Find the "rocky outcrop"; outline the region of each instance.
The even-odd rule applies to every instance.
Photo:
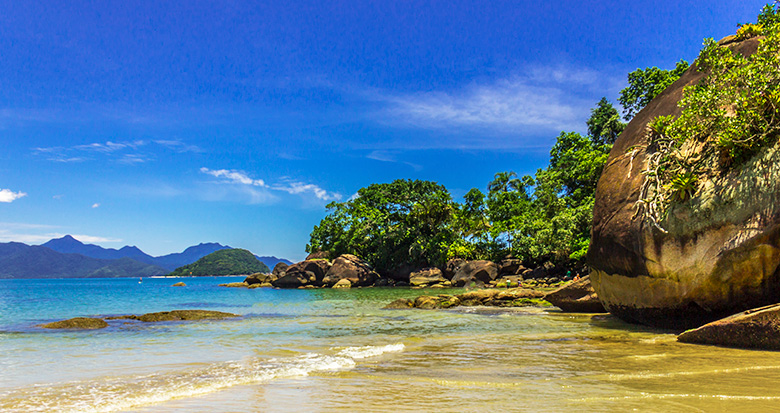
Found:
[[[249,275],[245,278],[244,282],[249,285],[271,283],[277,279],[278,277],[272,273],[271,274],[263,273],[257,273]],[[284,264],[283,262],[278,264]]]
[[[749,310],[705,325],[695,329],[686,331],[678,336],[678,341],[686,343],[718,345],[730,347],[772,350],[780,350],[780,304],[775,304],[766,307]]]
[[[780,150],[776,145],[761,150],[752,158],[714,174],[703,174],[689,200],[671,206],[657,226],[643,211],[647,211],[645,201],[639,199],[645,180],[653,178],[644,173],[654,148],[648,148],[647,123],[657,117],[682,113],[678,105],[685,87],[699,82],[705,74],[693,66],[635,116],[614,144],[596,190],[591,243],[587,259],[591,272],[591,280],[598,297],[610,312],[628,321],[669,328],[690,328],[738,312],[780,301],[780,204],[776,201],[780,195]],[[753,38],[726,46],[745,56],[756,52],[759,39]],[[694,145],[682,149],[692,157],[703,156]],[[702,168],[711,168],[712,164],[704,163]]]
[[[425,268],[411,273],[409,279],[410,285],[415,286],[426,286],[444,283],[448,281],[443,275],[442,271],[438,268],[433,267],[429,268]]]
[[[404,298],[396,300],[387,305],[384,309],[407,309],[411,308],[430,309],[438,309],[449,308],[459,306],[483,306],[506,307],[545,306],[550,306],[550,304],[542,299],[543,293],[535,290],[518,288],[509,290],[494,290],[488,289],[471,291],[463,294],[455,295],[449,295],[443,294],[435,296],[421,296],[414,299],[406,299]]]
[[[565,312],[586,313],[601,313],[606,311],[597,296],[588,276],[579,280],[571,282],[545,295],[544,299]]]
[[[378,276],[367,263],[355,256],[350,254],[343,254],[334,260],[333,265],[327,271],[322,280],[323,286],[331,287],[343,279],[349,280],[352,286],[364,286],[373,285]]]
[[[470,261],[460,266],[451,280],[454,287],[472,286],[481,287],[496,279],[498,274],[498,268],[496,264],[490,261],[480,260],[475,261]]]
[[[240,317],[239,315],[230,313],[216,311],[202,310],[176,310],[172,311],[149,313],[138,316],[134,316],[128,317],[139,321],[146,322],[175,321],[204,320],[209,320],[231,318]]]
[[[446,279],[451,280],[455,275],[461,266],[465,265],[467,262],[466,260],[458,258],[454,259],[451,259],[447,261],[443,269],[443,275]]]
[[[277,279],[283,276],[289,266],[287,263],[283,262],[278,262],[274,267],[272,271],[272,275]]]
[[[521,275],[527,268],[523,265],[522,260],[517,259],[513,258],[506,258],[498,263],[498,275]]]
[[[307,286],[321,286],[324,278],[331,266],[330,262],[324,259],[313,259],[300,262],[289,266],[285,272],[285,275],[271,282],[272,285],[277,288],[297,288]]]
[[[340,280],[330,288],[337,289],[348,289],[352,288],[352,284],[349,279],[344,278]]]
[[[83,330],[90,329],[99,329],[107,327],[108,323],[102,319],[98,318],[77,317],[69,319],[40,325],[38,327],[49,329],[79,329]]]

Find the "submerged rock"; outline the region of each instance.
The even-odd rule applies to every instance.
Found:
[[[678,341],[687,343],[717,345],[721,346],[770,350],[780,350],[780,303],[768,306],[750,310],[710,323],[698,328],[686,331],[678,336]]]
[[[201,320],[209,320],[241,317],[239,315],[230,313],[216,311],[202,310],[175,310],[172,311],[149,313],[138,316],[134,316],[133,318],[140,321],[145,322],[176,321]]]
[[[440,295],[436,296],[421,296],[416,298],[413,304],[415,308],[426,309],[444,309],[457,306],[461,304],[460,300],[456,296],[448,295]]]
[[[218,284],[218,286],[236,288],[247,288],[251,285],[246,282],[235,282],[231,283],[228,283]]]
[[[38,325],[38,327],[50,329],[99,329],[107,327],[109,325],[102,319],[98,318],[76,317],[76,318]]]
[[[544,299],[565,312],[588,313],[599,313],[606,312],[606,310],[599,300],[591,284],[589,275],[579,280],[571,282],[545,295]]]
[[[780,211],[777,200],[780,195],[780,147],[775,144],[759,151],[751,158],[723,169],[716,156],[705,155],[693,139],[681,150],[697,161],[701,172],[689,199],[670,205],[665,214],[654,220],[652,199],[641,199],[643,187],[652,176],[643,172],[648,166],[655,149],[648,143],[647,124],[659,116],[678,115],[682,112],[678,104],[685,88],[696,84],[706,75],[694,65],[635,116],[614,144],[596,189],[592,235],[587,261],[592,270],[590,276],[599,298],[610,312],[627,321],[669,328],[689,328],[738,312],[780,301]],[[743,56],[749,56],[757,50],[760,37],[724,45]]]
[[[414,300],[407,299],[403,298],[401,298],[392,302],[383,308],[386,309],[406,309],[413,308],[414,306]]]
[[[174,287],[183,287],[187,285],[183,282],[178,282],[172,285]]]

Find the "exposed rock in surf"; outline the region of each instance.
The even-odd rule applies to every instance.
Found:
[[[172,311],[149,313],[138,316],[133,316],[134,319],[144,322],[179,321],[202,320],[210,320],[241,317],[239,315],[230,313],[216,311],[202,310],[176,310]]]
[[[183,287],[187,285],[183,282],[178,282],[172,285],[174,287]]]
[[[678,341],[687,343],[717,345],[730,347],[772,350],[780,350],[780,304],[774,304],[769,306],[750,310],[710,323],[698,328],[686,331],[678,336]]]
[[[50,329],[79,329],[83,330],[92,329],[99,329],[107,327],[109,325],[102,319],[98,318],[76,317],[69,319],[50,323],[38,325],[38,327]]]

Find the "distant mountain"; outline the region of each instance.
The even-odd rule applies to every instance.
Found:
[[[100,277],[139,277],[165,274],[167,270],[158,266],[151,265],[128,258],[113,260],[99,259],[72,253],[61,253],[42,246],[30,246],[18,243],[5,243],[0,245],[0,278],[77,278]]]
[[[80,254],[87,257],[102,259],[109,259],[132,258],[142,262],[153,263],[154,257],[150,256],[134,246],[126,246],[118,250],[110,248],[105,248],[91,244],[85,244],[81,242],[69,235],[60,238],[51,240],[41,245],[61,253],[71,253]]]
[[[184,266],[178,268],[168,275],[173,276],[201,276],[224,275],[248,275],[253,273],[262,272],[267,273],[271,270],[250,252],[242,249],[222,249],[203,257],[191,264]]]
[[[215,243],[203,243],[187,248],[183,252],[154,257],[145,253],[135,246],[126,246],[119,249],[105,248],[91,244],[85,244],[69,235],[59,238],[53,239],[40,246],[30,246],[19,242],[0,243],[0,278],[54,278],[77,277],[139,277],[166,274],[177,268],[193,263],[202,258],[218,251],[231,249],[231,247]],[[253,256],[270,269],[280,261],[291,264],[288,260],[270,256],[261,257]]]
[[[154,263],[164,268],[172,270],[185,265],[190,264],[214,252],[225,249],[230,249],[231,247],[222,245],[217,243],[202,243],[198,245],[189,247],[180,253],[174,253],[154,258]]]
[[[282,262],[283,262],[288,265],[292,265],[293,263],[292,261],[282,258],[278,258],[274,256],[259,256],[255,255],[256,258],[262,262],[267,266],[272,269],[274,268],[277,263]]]

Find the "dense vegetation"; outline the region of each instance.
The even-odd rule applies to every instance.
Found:
[[[650,161],[645,173],[649,178],[642,192],[645,216],[657,225],[664,218],[671,204],[684,202],[694,196],[701,181],[707,180],[749,159],[761,149],[775,142],[780,132],[780,71],[780,11],[777,6],[766,5],[758,17],[757,23],[742,25],[736,35],[736,41],[764,35],[756,52],[749,56],[745,56],[717,43],[712,39],[707,39],[697,61],[697,69],[707,74],[697,85],[685,88],[680,104],[682,111],[680,117],[662,116],[654,119],[649,123],[648,134]],[[691,147],[701,148],[692,152]]]
[[[519,177],[513,172],[498,172],[484,191],[472,188],[460,203],[454,202],[446,188],[432,181],[402,180],[362,188],[352,200],[328,204],[328,215],[313,229],[307,251],[329,251],[333,255],[352,253],[369,261],[382,273],[406,266],[440,265],[450,258],[497,260],[509,256],[522,259],[526,265],[536,265],[547,261],[572,268],[582,265],[588,248],[595,188],[613,143],[625,127],[618,112],[606,99],[602,97],[587,120],[588,133],[561,132],[551,150],[549,165],[533,174]],[[780,117],[775,116],[780,103],[778,60],[780,53],[780,19],[776,5],[764,7],[757,24],[742,26],[736,35],[738,40],[758,35],[766,36],[758,52],[748,59],[708,40],[696,66],[711,73],[701,84],[685,90],[682,116],[655,119],[650,125],[651,146],[662,142],[663,148],[652,148],[668,160],[681,158],[668,155],[689,138],[707,140],[731,159],[740,159],[775,138],[780,128]],[[618,100],[623,107],[625,120],[629,120],[650,101],[689,69],[687,61],[680,61],[672,71],[654,67],[636,70],[628,74],[628,86],[620,92]],[[672,167],[667,163],[648,173],[665,176],[661,186],[668,189],[669,197],[684,200],[695,190],[696,170],[679,165]]]
[[[200,259],[194,263],[180,267],[167,275],[172,276],[207,276],[230,275],[242,275],[260,272],[267,273],[270,271],[268,267],[257,259],[251,252],[243,249],[224,249],[212,253]]]

